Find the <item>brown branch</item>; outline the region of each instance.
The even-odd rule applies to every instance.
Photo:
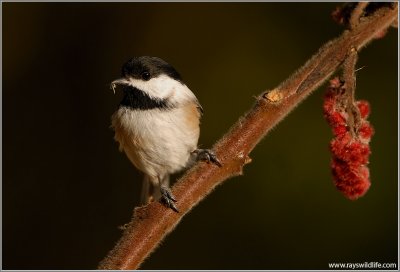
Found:
[[[136,269],[144,260],[159,244],[162,239],[173,230],[183,216],[210,193],[214,188],[228,178],[241,174],[243,166],[250,161],[248,155],[255,146],[269,130],[282,120],[287,114],[338,69],[354,47],[358,51],[365,45],[374,38],[375,34],[387,28],[397,17],[398,6],[394,3],[392,8],[386,7],[381,8],[361,22],[352,31],[346,31],[339,37],[325,44],[304,66],[276,88],[271,91],[267,91],[259,96],[253,108],[239,120],[221,140],[214,146],[214,150],[222,163],[222,168],[207,163],[199,163],[187,172],[175,185],[172,190],[178,200],[177,206],[181,213],[177,213],[157,202],[152,203],[146,206],[135,208],[133,217],[116,246],[100,264],[99,269]]]

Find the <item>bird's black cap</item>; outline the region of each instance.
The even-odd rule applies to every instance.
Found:
[[[181,78],[178,72],[169,64],[165,61],[157,57],[143,56],[135,57],[127,61],[122,67],[122,77],[128,77],[139,78],[144,80],[148,80],[163,74],[167,75],[172,78],[181,82]]]

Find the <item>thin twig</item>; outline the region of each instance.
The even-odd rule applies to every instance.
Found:
[[[359,125],[361,116],[358,108],[355,103],[356,76],[356,70],[355,66],[358,59],[358,53],[353,47],[350,51],[349,55],[346,59],[343,65],[343,79],[345,86],[346,94],[346,109],[349,116],[348,123],[350,126],[351,135],[352,134],[354,138],[358,129],[357,125]]]
[[[255,106],[235,124],[230,130],[213,148],[223,165],[221,168],[210,164],[199,163],[187,172],[175,185],[172,190],[174,195],[178,199],[177,206],[180,211],[179,214],[157,202],[152,203],[146,206],[135,208],[133,217],[116,246],[100,264],[99,269],[137,269],[144,260],[159,244],[162,239],[173,230],[183,216],[210,193],[214,188],[228,178],[241,174],[243,166],[250,161],[248,154],[269,130],[282,120],[287,114],[338,69],[353,47],[358,51],[365,45],[374,38],[375,34],[391,25],[397,16],[397,3],[393,8],[383,7],[361,22],[351,31],[346,31],[339,37],[327,43],[299,70],[287,80],[271,91],[267,91],[258,97]]]
[[[359,23],[363,13],[368,4],[368,2],[359,2],[353,11],[351,15],[349,23],[352,30],[353,29],[354,29]]]

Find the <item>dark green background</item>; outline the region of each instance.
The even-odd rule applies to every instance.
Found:
[[[341,33],[343,29],[331,20],[330,14],[337,4],[307,3],[118,3],[3,3],[3,269],[94,269],[122,234],[117,227],[129,221],[134,206],[138,203],[141,177],[123,154],[119,153],[110,128],[110,117],[121,99],[120,94],[113,96],[108,84],[119,76],[121,64],[132,56],[149,55],[161,57],[173,65],[200,100],[205,111],[200,142],[203,147],[211,147],[254,102],[254,96],[267,89],[273,88],[298,68],[325,42]],[[362,51],[357,67],[365,67],[358,72],[357,97],[369,100],[372,106],[371,122],[377,130],[371,144],[370,166],[372,185],[366,196],[356,201],[349,201],[334,187],[330,173],[330,155],[327,145],[333,136],[322,115],[323,86],[296,109],[263,140],[252,153],[253,162],[244,168],[244,175],[230,180],[218,188],[186,217],[144,264],[142,269],[328,269],[328,262],[397,262],[398,251],[397,110],[397,30],[392,28],[384,39],[373,42]]]

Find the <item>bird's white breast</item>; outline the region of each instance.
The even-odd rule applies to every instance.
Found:
[[[176,172],[180,170],[186,166],[190,157],[190,152],[196,149],[199,136],[199,116],[195,105],[190,104],[181,107],[172,109],[133,110],[126,107],[122,107],[116,111],[112,118],[112,125],[115,131],[115,138],[120,144],[120,149],[124,151],[133,164],[141,171],[153,177],[162,176]]]

